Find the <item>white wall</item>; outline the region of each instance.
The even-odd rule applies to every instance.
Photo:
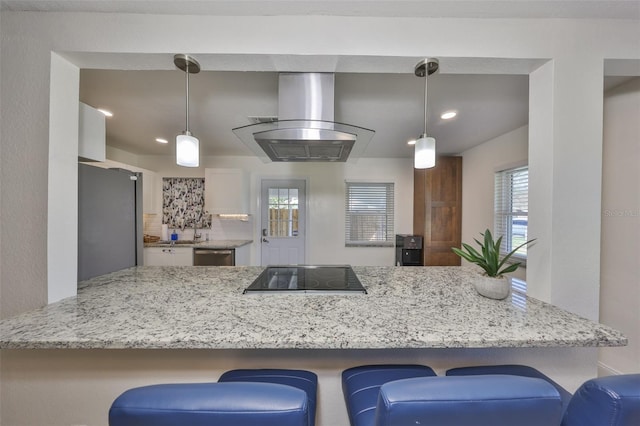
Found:
[[[0,284],[3,317],[46,304],[47,287],[58,285],[47,276],[48,247],[75,258],[76,239],[68,237],[46,243],[45,236],[50,232],[47,215],[48,199],[59,196],[66,187],[52,187],[47,177],[62,165],[49,163],[50,133],[51,51],[72,59],[78,51],[106,59],[109,53],[155,54],[169,58],[176,52],[253,55],[316,55],[338,63],[341,55],[354,56],[366,62],[369,56],[403,59],[412,64],[426,55],[440,56],[443,66],[447,58],[483,58],[498,73],[502,58],[548,60],[539,78],[532,79],[531,92],[546,95],[530,104],[529,136],[530,188],[543,203],[530,208],[532,235],[549,237],[542,250],[530,250],[528,285],[544,300],[593,318],[598,315],[600,240],[600,197],[602,134],[602,83],[604,58],[640,59],[640,41],[637,36],[637,20],[593,20],[539,19],[530,20],[387,18],[312,16],[243,17],[2,12],[0,26],[1,36],[0,163]],[[17,352],[3,352],[1,371],[2,424],[37,424],[46,412],[46,424],[106,424],[105,413],[113,392],[105,389],[102,358],[91,351],[58,352],[57,360],[73,360],[63,369],[49,360],[47,351]],[[402,360],[413,357],[429,364],[431,355],[443,365],[505,361],[531,363],[573,390],[578,382],[596,374],[596,350],[569,347],[561,350],[537,349],[478,351],[384,351],[384,358]],[[109,371],[118,383],[111,390],[168,377],[167,371],[178,367],[177,375],[190,380],[195,365],[188,352],[159,351],[156,363],[137,362],[120,351],[108,354],[123,364]],[[344,408],[334,380],[343,364],[304,360],[299,352],[293,352],[294,365],[326,370],[321,388],[335,390],[331,398],[320,402],[326,421],[318,426],[332,426],[331,413],[343,413]],[[233,360],[234,354],[215,352],[217,366],[252,364],[260,354],[248,350]],[[363,351],[350,362],[362,362],[380,356],[374,351]],[[278,362],[283,353],[270,352],[271,359],[262,359],[262,365]],[[531,272],[550,264],[533,284]],[[585,184],[594,191],[575,192],[575,188]],[[344,354],[329,352],[330,362]],[[77,406],[90,408],[75,416]],[[190,28],[182,33],[167,28]],[[576,220],[575,208],[585,213]],[[21,361],[27,357],[38,359],[32,363]],[[68,206],[68,214],[75,214],[73,206]],[[317,186],[316,193],[321,194],[324,186]],[[545,254],[553,255],[548,263]]]
[[[77,279],[77,243],[75,247],[59,244],[64,241],[78,241],[78,143],[73,144],[68,141],[78,141],[79,129],[79,68],[53,52],[51,58],[51,74],[49,124],[49,173],[48,177],[49,193],[56,193],[55,197],[48,197],[47,252],[48,302],[51,303],[76,294],[77,286],[73,284]],[[58,188],[65,188],[61,192]]]
[[[640,145],[640,126],[637,121],[640,116],[640,78],[636,78],[631,81],[615,88],[605,94],[604,107],[604,128],[602,202],[602,246],[601,257],[600,322],[623,331],[629,339],[629,346],[622,348],[601,348],[599,359],[603,374],[620,373],[640,373],[640,261]]]
[[[480,234],[486,229],[493,230],[494,218],[494,173],[503,170],[520,165],[526,165],[528,156],[528,127],[524,126],[461,153],[463,160],[462,231],[462,241],[475,246],[474,238],[478,239]],[[526,268],[520,268],[511,275],[521,279],[526,279]]]
[[[250,176],[250,204],[252,229],[243,237],[255,240],[251,248],[251,264],[260,265],[260,249],[259,238],[261,225],[259,212],[260,180],[264,178],[287,178],[294,177],[308,180],[307,196],[308,204],[307,250],[305,264],[339,264],[393,266],[395,257],[395,247],[344,247],[345,216],[345,181],[393,182],[395,186],[395,233],[411,233],[413,224],[413,168],[412,159],[382,159],[362,158],[353,163],[265,163],[254,157],[202,157],[200,168],[190,169],[176,166],[174,157],[139,156],[137,163],[157,172],[160,182],[162,177],[204,177],[204,168],[239,168],[247,171]],[[227,235],[233,230],[245,229],[243,225],[227,221],[216,221],[213,225],[214,236]],[[155,186],[161,192],[161,182]],[[155,197],[161,204],[162,196]]]
[[[549,62],[530,74],[529,85],[529,153],[528,157],[529,165],[529,189],[528,200],[529,204],[528,233],[537,237],[536,246],[529,251],[527,260],[528,272],[527,276],[528,280],[527,291],[529,295],[545,301],[551,301],[553,277],[552,265],[553,253],[553,184],[554,176],[552,171],[554,159],[553,154],[554,130],[553,123],[555,118],[553,110],[545,107],[553,103],[553,89],[554,69],[553,62]]]
[[[575,194],[573,187],[580,180],[595,188],[599,186],[600,178],[602,73],[604,57],[637,58],[640,49],[635,22],[599,20],[595,26],[592,21],[540,20],[472,20],[401,18],[358,18],[321,16],[303,17],[254,17],[174,16],[50,13],[3,13],[3,42],[18,52],[2,64],[9,73],[5,80],[29,77],[29,82],[48,82],[48,74],[38,67],[31,69],[30,63],[43,65],[42,53],[46,51],[48,61],[51,50],[71,53],[67,57],[79,57],[72,52],[87,52],[98,56],[114,52],[159,53],[185,51],[218,54],[242,54],[327,55],[330,60],[338,55],[396,57],[401,53],[413,61],[427,52],[445,57],[554,59],[548,63],[552,70],[551,79],[537,81],[543,86],[531,88],[536,91],[549,90],[552,94],[545,105],[535,105],[535,109],[549,110],[551,117],[532,114],[530,122],[530,147],[551,143],[551,149],[542,151],[540,157],[530,155],[531,189],[546,195],[546,210],[553,212],[551,221],[531,222],[532,234],[549,236],[548,246],[531,251],[529,272],[545,263],[550,271],[530,287],[543,299],[591,318],[597,318],[600,236],[585,231],[599,226],[600,192]],[[48,126],[30,107],[17,121],[28,120],[24,125],[39,128]],[[9,175],[21,163],[13,157],[2,159],[9,166],[2,175]],[[9,139],[30,144],[17,129],[6,132]],[[190,32],[178,34],[164,31],[167,26],[181,26],[191,28]],[[551,139],[537,140],[538,128],[552,128]],[[20,289],[26,296],[43,284],[37,281]],[[587,214],[575,221],[571,210],[577,205]],[[545,253],[555,253],[551,262],[534,261]],[[244,26],[261,29],[259,38],[254,32],[236,31]],[[536,181],[539,176],[551,176],[552,186]],[[59,250],[63,251],[74,242],[57,240]],[[571,153],[578,150],[582,152],[581,162],[577,163]],[[336,43],[332,36],[337,34],[350,43]],[[421,30],[427,24],[432,30],[428,39]],[[549,232],[552,227],[563,229],[563,235]],[[45,94],[30,101],[40,105]],[[496,69],[503,62],[490,62]],[[47,196],[38,189],[34,196]],[[464,34],[463,39],[450,34]],[[576,245],[581,255],[575,256]],[[111,37],[97,37],[107,33]],[[48,286],[57,284],[49,280]]]

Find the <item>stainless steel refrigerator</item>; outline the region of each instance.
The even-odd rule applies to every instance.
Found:
[[[107,169],[79,163],[78,176],[78,280],[80,281],[140,264],[143,262],[142,186],[142,174],[122,169]]]

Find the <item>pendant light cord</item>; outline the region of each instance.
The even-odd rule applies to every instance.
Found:
[[[187,69],[185,73],[186,75],[186,130],[187,134],[190,134],[189,129],[189,76],[188,63],[187,65]]]
[[[426,138],[427,134],[427,118],[428,116],[427,107],[428,101],[427,103],[428,96],[427,98],[428,92],[428,82],[427,84],[428,76],[428,72],[426,72],[424,78],[425,78],[424,99],[424,135]]]
[[[424,95],[424,133],[422,137],[427,137],[428,111],[428,77],[439,69],[439,63],[437,59],[433,58],[426,58],[415,66],[414,72],[416,76],[425,78]]]

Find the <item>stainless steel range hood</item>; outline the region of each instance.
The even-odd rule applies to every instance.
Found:
[[[361,127],[334,122],[334,73],[279,73],[278,119],[231,129],[253,152],[265,162],[337,162],[354,161],[361,156],[375,132]]]

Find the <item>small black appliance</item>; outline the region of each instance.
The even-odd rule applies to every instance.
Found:
[[[396,257],[395,262],[396,266],[423,266],[423,237],[418,235],[396,234]]]

